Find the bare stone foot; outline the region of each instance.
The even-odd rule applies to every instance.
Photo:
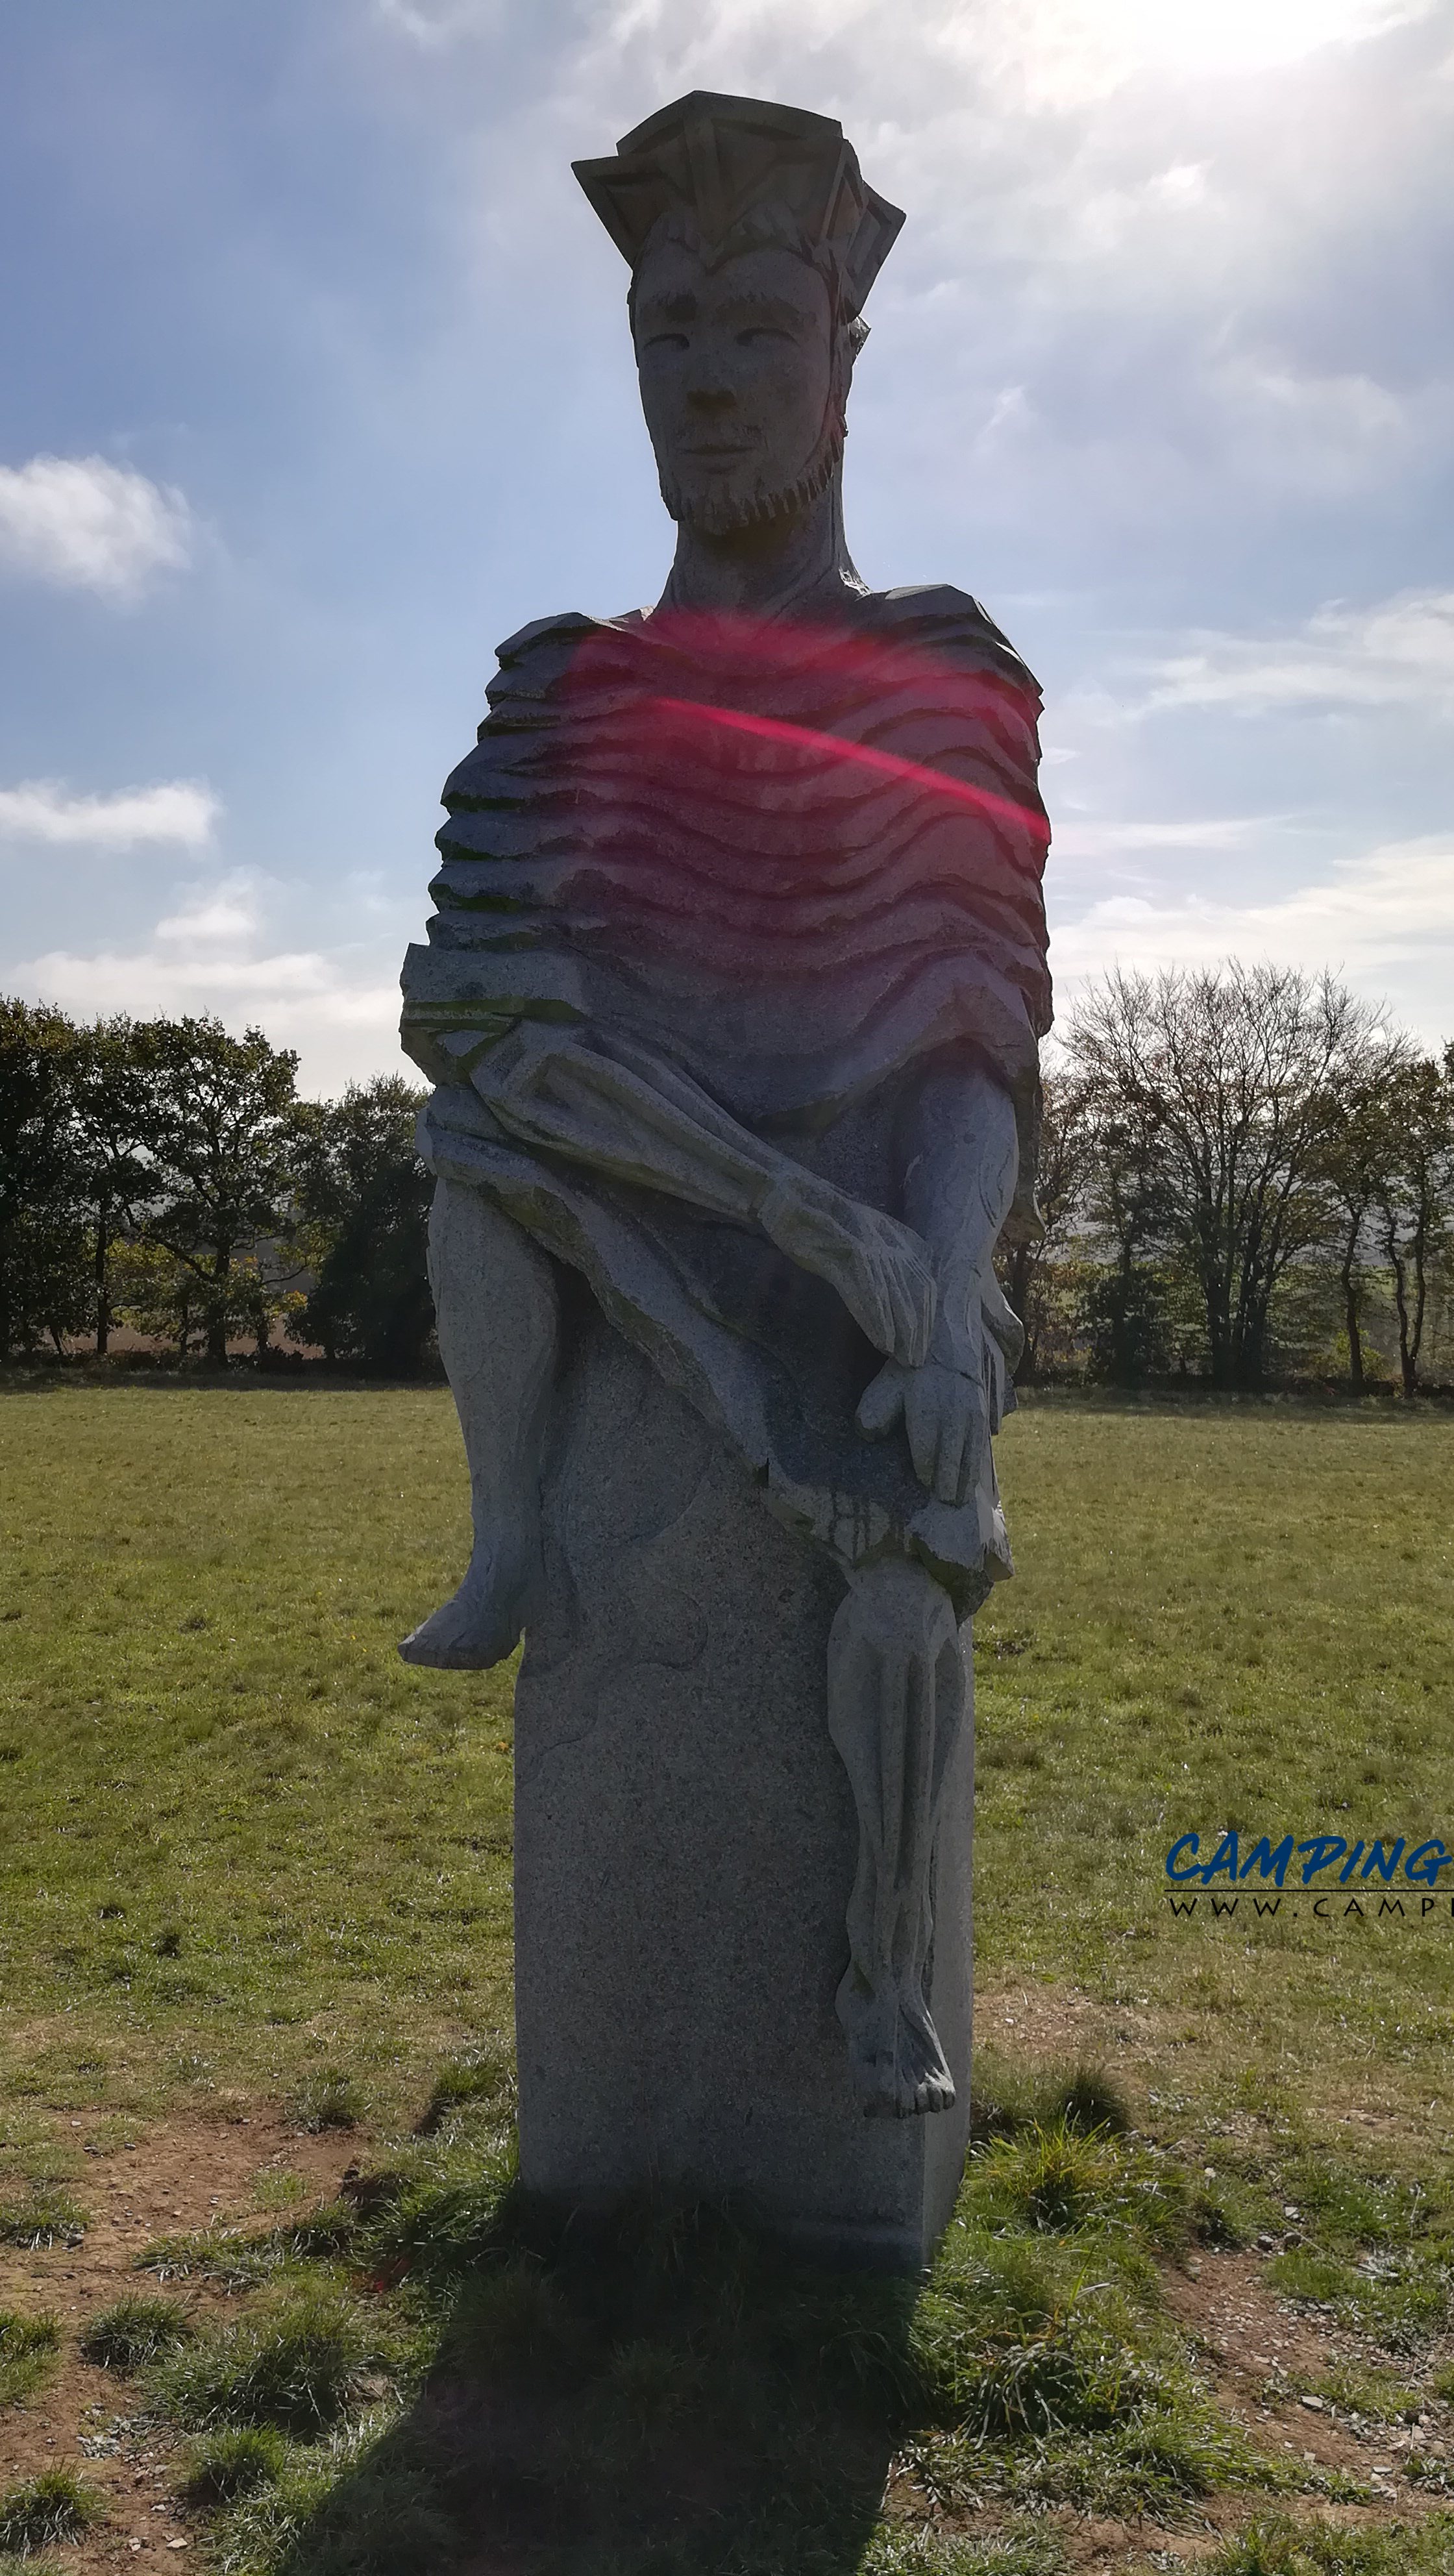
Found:
[[[529,1615],[540,1573],[539,1500],[540,1461],[556,1352],[557,1298],[550,1262],[514,1223],[469,1185],[441,1177],[430,1216],[429,1276],[435,1300],[440,1346],[457,1407],[471,1475],[472,1557],[459,1590],[402,1642],[398,1651],[407,1663],[447,1670],[487,1669],[512,1653]]]
[[[886,1980],[880,1993],[864,1995],[859,1972],[851,1965],[840,1986],[837,2002],[838,2016],[847,2034],[854,2087],[866,2117],[899,2118],[923,2116],[951,2108],[956,2100],[955,2088],[932,2018],[912,1978]]]
[[[932,2017],[916,1982],[911,1989],[902,1990],[899,2003],[899,2071],[908,2113],[929,2113],[952,2108],[957,2093]]]
[[[408,1663],[442,1670],[485,1669],[506,1659],[520,1639],[527,1611],[531,1569],[528,1549],[516,1548],[491,1554],[477,1547],[464,1579],[455,1594],[400,1643],[398,1652]]]

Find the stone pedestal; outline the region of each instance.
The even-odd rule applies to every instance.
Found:
[[[581,2207],[650,2187],[708,2198],[740,2196],[786,2234],[828,2259],[910,2271],[925,2263],[953,2205],[967,2141],[971,2020],[972,1723],[963,1730],[947,1784],[936,1866],[932,2011],[957,2087],[953,2111],[904,2121],[865,2118],[855,2100],[833,1998],[848,1959],[844,1920],[858,1837],[848,1779],[827,1734],[825,1644],[843,1584],[822,1555],[773,1518],[747,1469],[591,1306],[575,1319],[546,1484],[547,1595],[517,1682],[515,1887],[521,2176],[526,2188]]]

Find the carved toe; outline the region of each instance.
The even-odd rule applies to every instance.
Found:
[[[455,1595],[405,1638],[397,1648],[402,1659],[410,1664],[442,1670],[486,1669],[507,1658],[519,1640],[524,1620],[514,1599],[502,1599],[500,1588],[467,1577]]]

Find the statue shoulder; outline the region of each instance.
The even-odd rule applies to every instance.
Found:
[[[1038,681],[1007,638],[976,599],[951,584],[921,584],[867,594],[861,613],[879,634],[982,669],[992,667],[1017,686],[1032,693],[1038,707],[1041,697]]]
[[[497,659],[502,671],[575,653],[585,638],[610,636],[642,630],[647,622],[646,613],[639,609],[606,619],[575,610],[533,620],[496,646]]]
[[[503,670],[550,652],[553,646],[567,652],[573,649],[585,634],[596,631],[606,622],[575,610],[532,620],[496,647],[498,662]]]
[[[580,612],[566,612],[532,621],[497,645],[498,671],[487,692],[492,704],[497,698],[519,692],[534,693],[548,685],[552,676],[566,667],[586,636],[599,630],[603,622]]]
[[[486,690],[489,711],[480,729],[481,740],[493,729],[550,720],[550,701],[577,659],[582,644],[589,638],[611,636],[627,621],[599,618],[573,611],[533,620],[497,646],[497,669]]]
[[[476,746],[450,774],[442,798],[451,807],[494,797],[497,773],[536,741],[560,722],[564,683],[577,665],[582,645],[590,639],[613,639],[641,619],[603,619],[573,610],[533,620],[497,646],[497,669],[486,688],[487,714],[477,729]]]

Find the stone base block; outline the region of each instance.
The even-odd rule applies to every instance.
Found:
[[[937,1852],[932,2007],[958,2092],[951,2112],[905,2121],[866,2119],[856,2102],[833,2001],[848,1959],[844,1919],[858,1842],[849,1782],[826,1731],[826,1642],[843,1581],[818,1551],[771,1516],[760,1488],[724,1443],[592,1309],[573,1338],[546,1485],[547,1592],[517,1682],[515,1898],[521,2177],[527,2188],[584,2209],[645,2189],[710,2198],[740,2197],[785,2234],[826,2259],[909,2271],[924,2265],[953,2205],[967,2142],[971,2017],[972,1723],[955,1750]]]

